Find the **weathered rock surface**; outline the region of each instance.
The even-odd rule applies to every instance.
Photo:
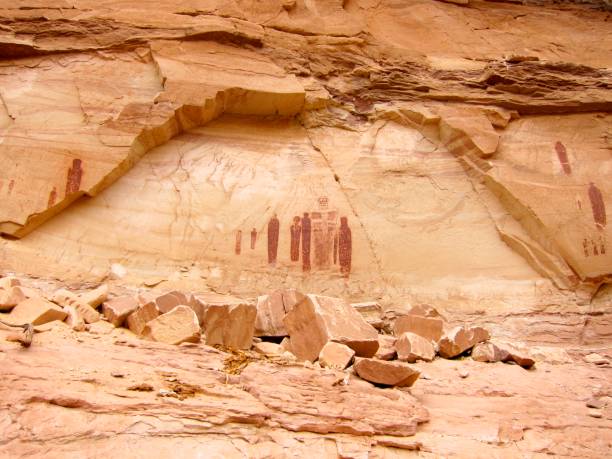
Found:
[[[416,334],[409,332],[405,332],[395,341],[395,348],[398,360],[405,361],[412,363],[418,360],[430,361],[437,355],[434,347],[430,340]]]
[[[397,339],[393,336],[388,335],[384,335],[378,334],[379,347],[374,357],[381,360],[393,360],[397,355],[395,347],[395,343]]]
[[[488,340],[490,336],[489,332],[484,328],[476,326],[471,327],[465,326],[459,326],[454,328],[447,333],[440,339],[438,352],[441,357],[448,358],[453,358],[472,348],[477,344]]]
[[[200,326],[196,315],[190,307],[186,306],[180,305],[146,323],[141,335],[148,339],[168,344],[178,345],[185,342],[196,343],[200,341]]]
[[[204,319],[205,341],[207,345],[222,345],[234,349],[247,349],[251,348],[257,311],[255,305],[243,303],[242,304],[208,305]]]
[[[107,300],[109,289],[107,284],[102,284],[94,289],[80,294],[78,295],[81,300],[82,301],[90,306],[95,309],[99,307],[101,304]]]
[[[103,303],[102,307],[102,311],[107,320],[116,327],[121,326],[130,314],[131,314],[138,309],[138,303],[137,299],[130,295],[119,296]]]
[[[472,350],[471,355],[472,359],[476,361],[483,362],[501,362],[506,360],[510,358],[509,354],[506,350],[502,349],[495,344],[491,342],[483,342],[475,345]]]
[[[0,312],[9,311],[15,307],[18,304],[26,299],[26,296],[20,286],[11,286],[5,289],[0,289]]]
[[[375,359],[363,358],[357,360],[354,366],[355,371],[359,376],[367,381],[378,384],[390,386],[407,387],[412,386],[420,376],[420,372],[406,363],[395,361],[386,361]]]
[[[327,342],[332,341],[338,342],[346,345],[354,350],[357,356],[372,357],[379,348],[378,335],[375,329],[364,320],[361,315],[342,299],[309,294],[295,306],[285,317],[284,322],[291,339],[291,351],[300,359],[315,361],[321,350]]]
[[[19,303],[11,312],[7,317],[6,321],[13,324],[21,324],[30,323],[34,325],[40,325],[57,320],[62,321],[66,318],[67,314],[58,306],[40,297],[27,299]]]
[[[372,301],[367,302],[351,303],[351,306],[359,312],[369,324],[378,329],[382,328],[384,324],[382,317],[382,307],[378,302]]]
[[[394,334],[398,337],[406,332],[410,332],[432,341],[437,342],[439,341],[443,334],[444,321],[438,317],[428,317],[423,315],[407,314],[397,318],[394,325]]]
[[[286,289],[284,290],[278,290],[266,295],[259,296],[256,303],[257,311],[257,315],[255,327],[255,336],[287,336],[288,334],[283,321],[287,313],[292,309],[294,305],[303,300],[304,296],[303,294],[294,289]]]
[[[335,369],[339,370],[343,370],[350,365],[355,355],[355,351],[346,345],[334,342],[329,342],[324,345],[319,354],[318,361],[322,367]]]

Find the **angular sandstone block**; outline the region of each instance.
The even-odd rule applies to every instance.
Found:
[[[354,350],[343,344],[328,341],[322,349],[319,355],[319,362],[323,367],[343,370],[349,366],[353,359],[355,354]]]
[[[26,295],[23,291],[22,287],[18,286],[13,286],[6,289],[0,289],[0,311],[9,311],[15,307],[19,303],[27,299]]]
[[[380,303],[373,301],[368,302],[352,303],[351,302],[351,306],[360,313],[365,320],[376,329],[381,329],[383,326],[382,313],[382,309]]]
[[[374,357],[381,360],[393,360],[396,356],[395,342],[397,340],[394,336],[378,334],[378,338],[379,344],[379,348],[376,353]]]
[[[200,341],[200,328],[197,317],[193,310],[187,306],[180,305],[148,322],[145,326],[142,334],[145,338],[164,343],[177,345],[186,342],[196,343]]]
[[[470,349],[478,343],[487,341],[490,337],[489,332],[485,329],[481,327],[476,327],[458,326],[451,330],[440,339],[438,352],[441,357],[448,358],[452,358],[457,356]]]
[[[322,348],[329,341],[339,342],[348,346],[354,350],[357,356],[371,357],[375,354],[379,347],[377,331],[363,319],[358,312],[342,299],[309,294],[286,315],[284,323],[290,336],[292,352],[300,359],[313,361],[317,359]]]
[[[405,363],[394,361],[392,362],[375,359],[366,358],[360,359],[355,363],[354,368],[358,376],[365,380],[373,383],[391,386],[408,387],[413,385],[415,381],[419,378],[420,372]]]
[[[257,315],[255,327],[255,336],[287,336],[288,334],[283,321],[287,313],[292,310],[294,306],[304,298],[303,294],[294,289],[284,289],[275,291],[267,295],[259,296],[257,300]]]
[[[93,308],[89,304],[84,302],[79,296],[65,289],[60,289],[54,293],[52,301],[64,307],[70,306],[76,309],[82,317],[85,322],[89,324],[96,322],[100,319],[100,314]]]
[[[394,334],[399,337],[406,332],[410,332],[432,341],[437,342],[442,336],[443,332],[444,322],[441,318],[435,317],[428,317],[410,314],[398,317],[394,326]]]
[[[249,349],[252,344],[254,330],[257,311],[255,305],[242,303],[243,304],[217,305],[209,305],[206,310],[204,321],[204,326],[206,335],[205,340],[206,344],[211,345],[222,345],[234,349]]]
[[[161,314],[154,302],[150,302],[138,307],[138,309],[129,315],[126,320],[127,326],[132,332],[138,335],[141,335],[147,323],[156,318]]]
[[[397,340],[395,344],[395,348],[397,352],[398,360],[406,361],[412,363],[416,362],[417,360],[432,361],[435,356],[435,349],[431,341],[419,335],[409,332],[404,332]]]
[[[116,327],[121,326],[129,315],[138,309],[138,302],[136,298],[127,295],[114,298],[103,303],[102,308],[103,313],[107,320]]]
[[[95,309],[107,300],[109,289],[107,284],[101,284],[100,286],[92,290],[82,293],[78,296],[81,301],[86,304]]]
[[[489,342],[482,343],[476,344],[472,350],[471,356],[473,360],[481,362],[487,362],[491,363],[496,362],[501,362],[510,357],[508,353],[497,346],[493,343]]]
[[[74,306],[67,305],[63,306],[63,310],[68,314],[65,320],[66,324],[71,327],[72,330],[77,331],[84,331],[86,327],[85,328],[85,323],[84,319],[82,315]]]
[[[27,299],[19,303],[9,314],[7,322],[15,324],[21,324],[30,323],[34,325],[41,325],[55,320],[64,321],[68,314],[55,304],[45,299],[39,297]]]

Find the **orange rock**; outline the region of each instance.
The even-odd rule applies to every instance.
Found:
[[[9,311],[15,307],[18,304],[23,301],[27,298],[22,289],[22,287],[17,286],[13,286],[4,290],[0,290],[0,311]]]
[[[138,307],[138,309],[129,315],[126,320],[128,328],[134,333],[138,335],[141,335],[147,323],[156,318],[161,314],[154,302],[150,302]]]
[[[430,340],[416,334],[409,332],[405,332],[399,337],[395,343],[395,347],[398,356],[398,360],[401,360],[413,363],[418,360],[431,361],[435,356],[435,350]]]
[[[393,362],[379,360],[377,359],[364,358],[358,360],[354,366],[355,371],[361,378],[373,383],[391,386],[408,387],[413,385],[415,381],[419,378],[420,372],[405,363],[393,361]]]
[[[284,336],[288,335],[287,331],[283,322],[286,315],[296,304],[304,298],[303,294],[294,289],[284,289],[275,291],[267,295],[259,296],[257,300],[257,316],[255,326],[255,336]]]
[[[62,321],[67,317],[67,313],[55,304],[45,299],[39,297],[27,299],[19,303],[11,312],[8,317],[8,322],[15,324],[21,324],[30,323],[34,325],[41,325],[56,320]]]
[[[325,344],[329,341],[335,341],[345,344],[354,350],[358,356],[371,357],[375,354],[379,347],[378,334],[374,328],[365,321],[361,315],[342,299],[309,294],[286,315],[284,323],[290,335],[292,352],[300,359],[314,361]]]
[[[65,321],[74,331],[84,331],[86,327],[85,326],[85,322],[82,314],[74,306],[68,305],[63,307],[63,309],[67,314]]]
[[[10,277],[4,277],[0,278],[0,289],[7,290],[13,287],[17,286],[21,286],[21,282],[18,278],[9,276]]]
[[[116,327],[122,326],[126,318],[138,308],[138,300],[132,296],[127,295],[125,296],[117,297],[103,303],[102,308],[103,313],[107,320]]]
[[[497,346],[491,342],[487,342],[481,343],[475,345],[472,351],[471,356],[473,360],[483,362],[500,362],[510,357],[508,353]]]
[[[319,354],[319,363],[324,367],[342,370],[349,366],[355,354],[354,350],[343,344],[332,342],[327,342]]]
[[[378,334],[379,347],[374,357],[381,360],[393,360],[396,356],[395,342],[397,340],[394,336]]]
[[[65,289],[60,289],[54,293],[52,301],[64,307],[70,306],[77,310],[84,321],[89,324],[96,322],[100,319],[100,314],[92,307],[75,294]]]
[[[218,305],[208,305],[204,320],[205,334],[206,332],[205,341],[207,345],[221,345],[235,349],[249,349],[252,344],[254,330],[257,310],[255,306],[251,304],[242,303],[240,304]]]
[[[109,289],[107,284],[101,284],[100,286],[92,290],[77,295],[82,302],[87,304],[94,309],[98,307],[107,300],[108,294]]]
[[[437,342],[441,337],[443,333],[444,321],[438,317],[429,317],[411,314],[398,317],[394,326],[394,334],[399,337],[406,332],[410,332],[418,335],[424,338]]]
[[[368,302],[352,303],[351,304],[352,307],[359,312],[368,323],[377,329],[381,329],[383,326],[382,313],[382,309],[380,303],[373,301]]]
[[[254,345],[253,348],[255,351],[265,355],[279,355],[286,351],[280,344],[269,342],[259,342]]]
[[[488,340],[490,336],[488,331],[481,327],[473,327],[459,326],[454,328],[442,337],[439,342],[439,355],[445,358],[453,358],[472,348],[477,344]]]
[[[177,306],[182,305],[188,305],[189,301],[186,295],[181,292],[177,291],[172,291],[167,293],[166,293],[159,296],[154,300],[159,310],[162,314],[166,313],[173,309]]]
[[[200,341],[200,326],[196,315],[192,309],[187,306],[179,305],[168,312],[157,317],[146,324],[143,330],[142,334],[145,338],[164,343],[177,345],[186,342],[196,343]]]

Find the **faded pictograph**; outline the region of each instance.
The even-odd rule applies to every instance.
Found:
[[[560,141],[557,141],[555,145],[555,149],[560,163],[565,174],[570,176],[572,172],[566,148]]]
[[[54,186],[49,195],[48,202],[48,208],[52,207],[55,203],[57,198],[57,193],[56,186],[55,188]]]
[[[79,159],[74,159],[71,168],[69,168],[67,176],[66,190],[65,195],[67,196],[74,193],[79,192],[83,173],[82,165],[82,161]]]
[[[586,238],[583,239],[582,244],[585,257],[602,255],[606,255],[606,245],[605,236],[603,232],[607,223],[607,216],[602,191],[591,181],[588,188],[588,195],[591,206],[592,216],[595,227],[597,231],[597,235]]]
[[[308,273],[314,270],[329,270],[336,267],[344,276],[348,276],[351,271],[352,261],[352,236],[347,216],[339,217],[339,211],[329,208],[329,202],[327,197],[323,197],[318,200],[317,209],[307,212],[303,212],[302,216],[294,215],[281,232],[281,222],[275,213],[267,223],[267,259],[269,266],[274,267],[279,259],[279,243],[281,238],[288,237],[283,246],[289,249],[287,255],[281,254],[281,262],[285,255],[291,263],[301,267],[302,272]],[[240,248],[241,230],[237,230],[235,250],[236,255],[240,255]],[[255,249],[257,237],[257,231],[254,227],[251,231],[251,249]]]
[[[235,247],[235,253],[236,255],[240,255],[241,251],[242,239],[242,232],[243,231],[239,230],[236,232]]]

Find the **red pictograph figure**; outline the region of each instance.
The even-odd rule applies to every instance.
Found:
[[[235,247],[235,253],[236,255],[240,255],[241,251],[242,231],[240,230],[238,230],[236,234]]]
[[[594,220],[598,229],[601,230],[606,226],[606,213],[605,206],[602,194],[598,187],[592,182],[590,182],[588,193],[591,204],[592,211]]]
[[[15,184],[15,180],[13,179],[9,182],[8,188],[8,192],[9,196],[11,194]]]
[[[277,258],[279,235],[279,231],[280,223],[275,213],[268,223],[268,263],[275,266]]]
[[[564,145],[561,142],[557,141],[555,145],[555,149],[563,170],[566,175],[571,175],[571,165],[570,165],[566,149]]]
[[[302,264],[304,272],[308,272],[311,270],[310,259],[311,235],[311,220],[308,213],[306,211],[303,215],[301,227],[302,243]]]
[[[585,257],[587,257],[589,256],[588,245],[588,241],[585,237],[585,239],[583,239],[583,249]]]
[[[605,242],[604,238],[600,236],[600,253],[603,254],[601,255],[606,254],[606,249]]]
[[[254,228],[252,228],[250,235],[251,237],[250,242],[250,246],[251,250],[254,250],[256,245],[257,235],[257,230]]]
[[[300,216],[294,216],[293,223],[290,228],[290,234],[291,238],[290,241],[290,258],[292,262],[299,261],[300,240],[302,227]]]
[[[351,230],[348,223],[347,217],[341,217],[340,221],[339,236],[339,258],[340,270],[343,275],[348,276],[351,270],[352,254],[352,239]]]
[[[65,196],[78,192],[80,190],[80,186],[83,173],[82,166],[82,161],[79,159],[74,159],[71,168],[69,168],[67,178],[66,191]]]
[[[53,187],[53,188],[49,195],[48,204],[48,208],[52,207],[55,203],[57,198],[57,192],[56,187]]]
[[[591,242],[593,251],[593,253],[595,256],[599,255],[599,251],[596,242],[592,240]]]

